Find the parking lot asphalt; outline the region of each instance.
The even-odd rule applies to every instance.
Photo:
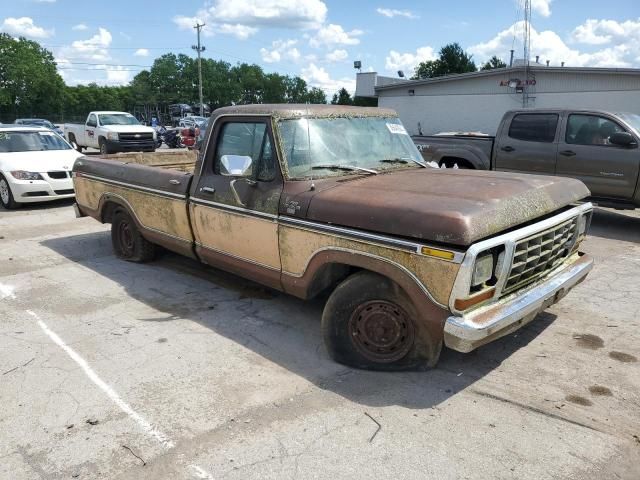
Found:
[[[88,218],[75,219],[70,201],[0,212],[0,478],[231,479],[341,478],[528,479],[640,479],[640,213],[598,209],[584,250],[595,256],[596,267],[585,282],[528,326],[469,355],[445,350],[437,367],[427,372],[380,373],[352,370],[329,360],[319,331],[323,299],[304,302],[167,252],[150,265],[130,264],[113,257],[108,227]]]

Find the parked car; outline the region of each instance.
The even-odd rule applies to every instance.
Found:
[[[66,139],[79,151],[86,147],[99,148],[102,155],[120,152],[135,151],[155,151],[156,145],[156,132],[154,128],[142,125],[138,121],[133,115],[125,112],[103,111],[96,111],[89,114],[84,125],[80,124],[64,124],[64,131]]]
[[[615,113],[593,110],[565,110],[529,109],[506,112],[494,137],[486,135],[455,133],[413,137],[425,160],[438,162],[441,166],[507,171],[571,177],[581,180],[591,190],[591,198],[602,206],[630,209],[640,207],[640,148],[640,115],[629,113]]]
[[[2,125],[0,129],[0,202],[4,208],[11,209],[19,207],[22,203],[31,203],[73,197],[74,193],[71,174],[73,164],[81,155],[61,137],[47,128],[15,125]]]
[[[179,125],[177,126],[184,128],[197,127],[207,120],[205,117],[197,116],[186,116],[179,121]]]
[[[180,120],[184,117],[188,115],[193,115],[193,110],[190,105],[181,103],[182,104],[172,104],[168,106],[170,121],[171,119],[171,126],[175,127],[179,125]]]
[[[53,131],[62,136],[64,136],[64,133],[62,129],[51,122],[45,119],[31,118],[27,118],[25,119],[16,119],[14,123],[20,125],[24,125],[39,126],[47,128]]]
[[[205,154],[184,164],[168,160],[164,152],[106,159],[87,157],[77,160],[74,169],[78,213],[111,224],[114,253],[127,261],[142,262],[153,259],[158,245],[302,298],[331,291],[321,319],[325,343],[333,359],[355,367],[380,369],[419,368],[436,365],[443,344],[464,353],[526,325],[586,277],[592,266],[592,259],[578,250],[589,225],[592,209],[590,204],[575,205],[590,193],[580,181],[566,178],[432,168],[425,164],[394,110],[326,105],[250,105],[220,108],[214,112]]]

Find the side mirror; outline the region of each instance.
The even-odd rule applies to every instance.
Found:
[[[610,144],[627,147],[637,145],[637,143],[633,135],[627,132],[618,132],[611,135],[609,139]]]
[[[246,177],[251,175],[252,158],[248,156],[236,155],[223,155],[221,158],[221,165],[225,171],[221,171],[221,174],[227,176],[239,176]]]

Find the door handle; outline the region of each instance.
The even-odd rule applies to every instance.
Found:
[[[170,181],[169,179],[169,183],[173,185],[179,185],[181,182],[179,180],[175,179],[171,179]]]
[[[215,193],[215,188],[205,186],[200,188],[200,191],[203,192],[211,194]]]
[[[573,151],[569,150],[567,150],[559,152],[561,155],[569,157],[574,156],[577,154]]]
[[[509,146],[505,146],[500,149],[506,152],[511,152],[515,150],[513,147]]]

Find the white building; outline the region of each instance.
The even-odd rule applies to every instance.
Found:
[[[562,108],[599,109],[617,112],[622,111],[640,114],[640,69],[548,67],[537,64],[529,68],[528,87],[524,86],[526,78],[524,68],[519,66],[418,80],[409,80],[380,76],[375,72],[357,73],[356,96],[377,97],[379,106],[396,109],[410,134],[431,134],[447,131],[475,131],[494,135],[501,118],[506,111],[523,107],[523,89],[528,88],[528,108]]]

